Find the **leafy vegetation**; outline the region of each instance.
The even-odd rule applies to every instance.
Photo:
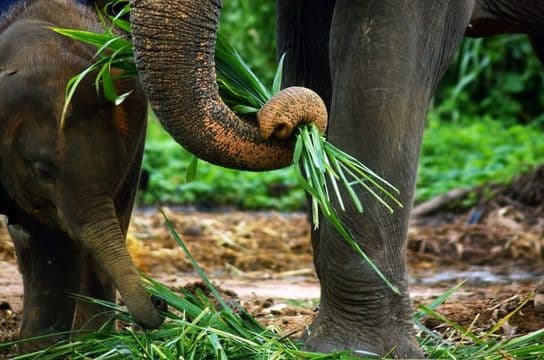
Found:
[[[544,121],[544,69],[534,54],[527,38],[521,34],[487,39],[465,39],[436,92],[424,137],[416,196],[416,201],[423,201],[454,188],[475,186],[490,182],[506,182],[519,173],[540,163],[544,148],[541,125]],[[179,168],[183,169],[189,157],[165,136],[155,123],[150,128],[144,168],[151,174],[150,190],[140,195],[141,204],[152,204],[156,195],[159,200],[200,206],[227,205],[249,209],[273,209],[287,211],[306,207],[306,200],[301,189],[296,184],[295,175],[291,168],[267,173],[238,173],[200,163],[196,180],[191,184],[183,184]],[[222,29],[252,68],[265,80],[265,84],[271,84],[276,56],[274,48],[274,11],[272,2],[247,2],[240,0],[226,0],[222,18]]]
[[[544,82],[544,69],[533,52],[532,47],[526,36],[522,35],[506,35],[488,39],[465,39],[452,64],[445,75],[435,95],[435,106],[432,112],[438,116],[441,121],[452,122],[464,120],[476,120],[482,117],[489,117],[494,120],[509,124],[542,122],[544,113],[544,96],[542,89]]]
[[[220,30],[223,34],[227,35],[230,42],[250,65],[251,69],[255,72],[268,88],[271,87],[277,63],[275,35],[275,0],[256,1],[240,0],[224,0],[221,18]]]
[[[305,196],[303,190],[298,187],[298,183],[291,168],[284,169],[263,173],[241,172],[212,165],[200,160],[194,181],[186,182],[184,175],[190,162],[192,155],[175,143],[156,120],[151,120],[148,131],[143,168],[150,173],[148,190],[139,192],[140,204],[153,204],[158,201],[167,204],[176,204],[195,205],[202,208],[232,206],[248,209],[260,209],[264,208],[280,210],[297,210],[305,205]]]
[[[492,182],[497,183],[510,181],[514,175],[528,170],[542,162],[544,151],[544,134],[542,129],[535,125],[507,124],[491,120],[490,116],[473,121],[464,120],[456,123],[440,121],[436,114],[431,113],[424,138],[421,158],[416,196],[417,200],[422,201],[445,192],[454,188],[474,186]]]
[[[60,358],[81,359],[176,359],[286,359],[356,359],[348,353],[326,354],[311,353],[301,350],[300,343],[280,335],[278,329],[266,329],[239,305],[233,303],[229,306],[190,253],[171,222],[165,216],[167,229],[189,259],[209,291],[210,298],[198,289],[194,294],[182,288],[177,292],[150,278],[144,278],[148,291],[164,300],[168,305],[168,311],[162,314],[166,317],[166,321],[159,329],[152,331],[140,331],[129,325],[124,331],[115,331],[111,326],[116,319],[126,324],[134,323],[131,315],[117,304],[95,299],[78,296],[78,298],[103,306],[106,310],[115,311],[115,317],[99,331],[75,335],[72,339],[61,342],[45,350],[15,357],[17,360],[38,358],[51,360]],[[4,344],[0,344],[0,348],[5,348],[30,339]]]

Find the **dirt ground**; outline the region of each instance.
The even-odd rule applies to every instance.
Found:
[[[535,313],[532,299],[534,288],[543,274],[544,222],[544,170],[517,179],[510,185],[479,189],[473,194],[454,199],[411,221],[408,238],[408,257],[410,273],[410,293],[415,306],[428,303],[461,280],[467,281],[438,311],[449,319],[477,332],[488,330],[508,314],[520,306],[519,311],[500,326],[497,333],[509,337],[544,328],[544,316]],[[318,312],[319,286],[313,270],[310,241],[310,227],[303,213],[247,212],[202,212],[170,208],[165,211],[199,263],[222,289],[234,292],[243,304],[264,324],[278,326],[287,334],[299,334]],[[135,212],[127,244],[139,268],[171,286],[192,286],[198,279],[189,262],[166,230],[162,216],[155,209],[141,209]],[[22,287],[12,246],[4,225],[0,220],[0,342],[14,340],[20,322],[22,303]],[[443,332],[448,327],[441,322],[427,318],[423,321],[429,328]],[[468,199],[472,199],[473,206],[459,210],[459,205]]]

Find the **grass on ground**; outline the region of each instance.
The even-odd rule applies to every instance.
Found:
[[[171,223],[167,219],[166,224],[172,236],[188,257],[210,291],[210,298],[198,290],[193,294],[183,288],[175,291],[149,278],[144,278],[149,291],[165,300],[170,308],[164,314],[167,319],[158,330],[144,331],[131,324],[130,314],[116,304],[90,299],[86,300],[103,305],[105,309],[116,313],[113,319],[126,324],[123,331],[113,331],[112,320],[97,332],[73,334],[71,341],[65,341],[39,352],[17,356],[13,360],[32,359],[51,360],[60,358],[79,359],[221,359],[356,359],[351,353],[319,354],[301,350],[302,343],[281,335],[277,328],[265,328],[240,306],[230,301],[224,300],[191,255]],[[418,341],[430,359],[544,359],[544,329],[525,335],[509,339],[496,335],[502,324],[522,308],[524,303],[502,319],[488,332],[480,334],[452,322],[434,310],[461,287],[460,283],[427,305],[420,305],[413,318],[413,322],[419,330]],[[429,316],[445,324],[450,329],[442,334],[431,331],[422,324],[422,318]],[[12,347],[13,343],[0,344],[0,349]],[[361,353],[357,354],[376,359],[371,353]]]

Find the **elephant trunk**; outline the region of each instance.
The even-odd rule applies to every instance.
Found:
[[[163,317],[159,314],[152,303],[151,299],[142,286],[139,274],[129,254],[125,244],[125,239],[118,221],[112,200],[107,200],[98,206],[94,206],[92,211],[86,216],[81,227],[75,237],[80,241],[81,245],[102,268],[113,282],[123,298],[128,310],[138,324],[145,328],[158,328],[163,321]]]
[[[318,122],[321,129],[325,129],[327,116],[325,106],[317,95],[311,91],[292,89],[276,98],[276,102],[264,106],[259,115],[259,126],[235,115],[220,98],[216,81],[214,52],[218,22],[222,0],[132,0],[132,31],[135,59],[144,89],[156,114],[167,131],[182,145],[200,158],[218,165],[245,170],[267,170],[288,166],[292,161],[293,141],[288,138],[299,123]]]

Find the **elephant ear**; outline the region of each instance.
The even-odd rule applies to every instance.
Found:
[[[117,130],[123,141],[124,144],[128,149],[130,140],[130,125],[129,121],[131,115],[127,113],[127,110],[130,110],[130,103],[127,107],[126,101],[122,101],[118,104],[116,99],[115,104],[111,104],[112,108],[112,119]],[[111,86],[114,90],[113,91],[118,93],[121,91],[125,92],[127,87],[127,80],[122,80],[118,79],[111,82],[112,78],[122,76],[122,72],[118,69],[112,68],[109,81],[110,81]],[[117,96],[116,93],[112,95]],[[106,97],[105,94],[102,96]],[[109,101],[114,101],[110,99]]]
[[[14,69],[4,68],[0,68],[0,136],[4,139],[0,141],[11,141],[18,128],[22,124],[23,118],[19,116],[9,116],[12,114],[12,110],[21,107],[25,96],[23,90],[25,85],[18,79],[13,76],[19,72]]]
[[[118,104],[112,104],[112,118],[114,125],[126,148],[131,152],[142,140],[141,135],[146,131],[141,129],[145,127],[147,116],[147,101],[138,80],[133,78],[123,78],[115,81],[115,87],[118,94],[122,94],[122,101]],[[115,69],[112,75],[115,75]]]
[[[122,105],[118,106],[115,106],[113,110],[113,120],[116,128],[124,143],[126,147],[129,147],[130,139],[129,116]]]

